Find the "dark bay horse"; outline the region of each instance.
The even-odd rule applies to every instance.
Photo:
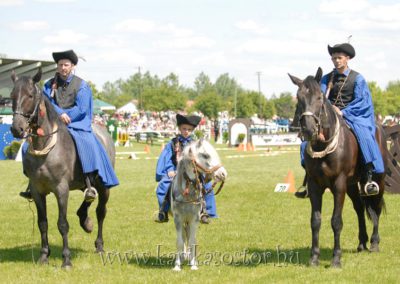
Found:
[[[351,199],[358,218],[359,230],[358,238],[359,242],[357,249],[361,251],[367,249],[368,236],[366,230],[365,209],[373,224],[370,251],[379,251],[379,245],[380,239],[378,229],[380,215],[384,206],[383,196],[385,183],[384,182],[385,174],[374,174],[373,179],[380,187],[379,195],[367,196],[360,193],[359,187],[363,188],[366,181],[362,160],[356,137],[346,124],[342,116],[338,115],[331,104],[320,90],[320,82],[322,75],[322,71],[319,67],[315,77],[309,76],[303,80],[289,74],[293,83],[298,86],[297,97],[297,106],[296,113],[299,114],[301,134],[308,143],[305,153],[305,162],[308,190],[312,209],[311,216],[312,243],[310,264],[314,266],[319,264],[319,232],[321,224],[321,217],[322,197],[326,187],[330,189],[334,198],[334,208],[331,223],[334,234],[334,243],[332,267],[341,267],[341,253],[340,236],[343,225],[342,212],[346,193]],[[379,145],[386,168],[387,150],[382,127],[376,126],[376,139]]]
[[[13,72],[14,87],[11,93],[13,116],[11,131],[16,138],[29,138],[29,148],[23,159],[24,172],[29,179],[29,184],[33,198],[37,208],[38,216],[38,225],[41,236],[41,249],[38,263],[47,263],[50,252],[47,233],[48,229],[46,206],[46,196],[52,192],[57,200],[59,212],[57,225],[63,240],[63,249],[62,253],[63,259],[62,267],[67,268],[72,266],[70,259],[70,250],[68,244],[68,237],[69,225],[67,219],[67,212],[69,191],[75,189],[83,190],[86,186],[83,173],[74,142],[65,125],[59,118],[53,106],[46,96],[42,94],[37,85],[41,78],[41,68],[34,77],[24,76],[18,79]],[[105,188],[100,179],[96,178],[94,185],[98,192],[99,199],[96,211],[98,223],[98,233],[95,245],[97,252],[103,252],[103,224],[106,214],[106,204],[109,198],[109,189]],[[93,129],[109,155],[114,166],[115,159],[115,149],[112,141],[106,130],[94,124]],[[89,202],[84,201],[77,212],[82,228],[88,233],[93,230],[93,224],[88,215]]]

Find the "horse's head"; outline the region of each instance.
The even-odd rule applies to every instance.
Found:
[[[206,179],[213,179],[218,182],[223,182],[227,176],[227,172],[221,164],[220,159],[218,154],[214,148],[210,143],[203,139],[199,139],[199,140],[195,142],[190,144],[190,146],[185,148],[183,157],[189,157],[185,160],[190,160],[192,164],[193,170],[191,173],[187,173],[189,177],[193,173],[199,172],[206,175]]]
[[[12,91],[10,96],[12,100],[13,122],[11,127],[11,131],[14,137],[19,138],[23,138],[27,129],[37,120],[39,104],[40,103],[41,93],[37,84],[41,80],[42,71],[40,67],[38,71],[33,77],[23,76],[20,78],[18,78],[13,70],[11,77],[14,83],[14,87]]]
[[[294,119],[294,124],[299,123],[300,125],[301,133],[305,140],[310,141],[314,141],[317,139],[321,129],[321,118],[325,98],[320,89],[319,83],[322,76],[322,69],[319,67],[315,77],[309,76],[303,80],[289,74],[288,74],[293,83],[298,86],[296,111]]]

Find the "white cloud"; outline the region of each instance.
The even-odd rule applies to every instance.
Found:
[[[254,54],[265,54],[269,56],[272,56],[277,54],[282,55],[287,55],[291,56],[296,55],[296,50],[301,51],[302,56],[306,54],[307,55],[314,54],[319,52],[319,46],[315,45],[313,41],[292,40],[294,39],[283,40],[266,38],[256,38],[251,40],[247,41],[240,45],[235,49],[235,52],[240,53],[244,52]]]
[[[364,0],[357,0],[349,2],[345,0],[337,0],[333,1],[323,1],[319,7],[320,12],[331,17],[337,18],[343,28],[359,31],[384,30],[391,31],[400,29],[400,4],[386,5],[373,5]]]
[[[269,29],[267,27],[257,24],[255,21],[251,20],[243,20],[245,21],[240,21],[236,23],[235,22],[235,27],[239,29],[239,30],[248,31],[257,34],[263,35],[269,33]]]
[[[176,37],[185,37],[193,35],[193,31],[189,29],[184,28],[180,28],[173,24],[169,23],[165,25],[159,24],[153,21],[142,19],[128,19],[115,24],[115,28],[117,31],[124,32],[150,33],[160,33],[170,35]]]
[[[157,29],[160,31],[160,32],[172,35],[176,37],[184,37],[191,36],[193,35],[193,31],[189,29],[181,28],[176,27],[174,24],[167,24],[166,26],[162,26]]]
[[[350,1],[346,0],[325,0],[320,4],[319,9],[320,12],[328,14],[356,14],[361,12],[364,11],[370,7],[370,4],[365,0],[354,0]]]
[[[19,6],[24,4],[24,1],[22,0],[0,0],[0,6]]]
[[[158,48],[165,49],[163,48],[170,49],[179,49],[200,48],[210,48],[215,45],[215,41],[214,40],[207,37],[201,36],[194,36],[192,37],[184,37],[176,38],[172,40],[160,40],[155,42],[155,47]]]
[[[64,3],[77,2],[77,0],[35,0],[35,2],[48,3]]]
[[[115,64],[115,66],[126,67],[127,65],[131,65],[135,66],[144,65],[146,61],[144,56],[131,49],[127,48],[119,48],[121,49],[116,49],[100,51],[96,53],[91,54],[87,55],[88,62],[99,62],[100,64],[107,63]]]
[[[198,65],[211,66],[209,67],[216,66],[227,66],[228,64],[233,62],[228,61],[226,57],[225,52],[214,52],[212,53],[208,53],[205,55],[193,58],[192,62],[194,65]]]
[[[71,39],[73,39],[73,44],[75,45],[79,43],[88,38],[88,35],[70,30],[60,30],[55,33],[56,34],[45,36],[43,39],[44,42],[48,44],[71,44]]]
[[[118,23],[114,26],[117,31],[126,32],[133,32],[146,33],[153,32],[156,30],[156,26],[155,22],[147,20],[141,19],[128,19]]]
[[[45,21],[20,21],[22,22],[15,23],[11,25],[10,25],[13,30],[22,31],[37,31],[44,30],[49,28],[49,24]]]

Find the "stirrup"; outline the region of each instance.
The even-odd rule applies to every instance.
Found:
[[[308,187],[306,186],[301,186],[301,188],[300,186],[296,192],[295,191],[295,196],[298,198],[305,198],[309,197]],[[304,190],[303,191],[299,191],[302,189],[304,188]]]
[[[97,197],[98,195],[97,190],[93,187],[89,188],[86,188],[84,192],[84,199],[86,202],[90,202],[90,203],[94,201]]]
[[[19,195],[24,198],[28,200],[30,202],[34,201],[33,200],[32,196],[30,191],[22,191],[24,192],[20,192]]]
[[[363,189],[364,191],[364,195],[369,196],[375,195],[379,194],[379,185],[374,181],[370,181],[365,184]]]

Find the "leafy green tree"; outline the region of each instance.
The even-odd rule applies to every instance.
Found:
[[[377,115],[379,114],[383,116],[383,117],[387,115],[387,106],[386,108],[387,101],[387,97],[377,84],[376,82],[368,82],[368,85],[370,90],[373,103],[374,107],[375,114]]]
[[[196,78],[194,84],[195,86],[194,91],[195,89],[196,96],[212,91],[214,87],[213,86],[212,82],[210,80],[209,76],[208,76],[203,72],[201,72]]]
[[[257,111],[257,110],[254,105],[252,98],[248,94],[244,93],[240,93],[237,97],[237,117],[240,118],[247,118],[253,116]]]
[[[290,118],[294,116],[296,103],[293,97],[290,92],[285,92],[281,94],[279,98],[274,98],[273,101],[275,105],[276,110],[276,114],[280,117],[286,118]]]
[[[194,108],[199,111],[200,111],[206,116],[213,119],[218,117],[218,112],[221,111],[222,107],[222,101],[223,101],[221,96],[217,95],[217,93],[213,91],[209,91],[211,92],[204,93],[198,96],[195,100]]]
[[[216,93],[224,99],[230,98],[234,98],[235,92],[242,92],[241,87],[239,86],[234,78],[230,78],[228,73],[227,73],[220,75],[217,79],[214,85],[214,87],[216,91]]]

